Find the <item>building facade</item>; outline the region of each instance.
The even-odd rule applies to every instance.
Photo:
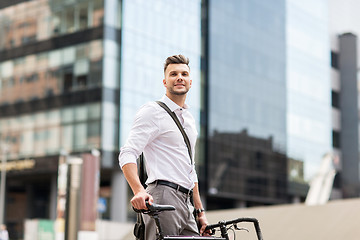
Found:
[[[0,49],[0,141],[8,146],[4,155],[10,167],[7,173],[5,219],[12,238],[22,238],[24,218],[55,219],[56,215],[57,171],[58,161],[62,154],[78,156],[84,153],[89,153],[94,149],[100,150],[102,155],[101,194],[105,198],[110,198],[109,192],[112,170],[115,164],[118,151],[119,121],[119,54],[120,35],[121,5],[116,1],[87,0],[83,1],[2,1],[0,11],[1,38]]]
[[[304,170],[306,180],[310,180],[317,172],[323,156],[332,151],[331,124],[331,88],[329,62],[330,63],[328,25],[328,3],[326,0],[322,1],[317,1],[315,5],[310,1],[305,1],[301,3],[295,1],[287,0],[287,23],[286,27],[287,37],[287,77],[287,154],[292,158],[304,161]]]
[[[286,66],[285,1],[281,0],[269,3],[265,1],[229,1],[225,4],[209,0],[208,5],[208,53],[207,60],[208,64],[207,81],[208,96],[207,121],[207,169],[208,195],[207,202],[209,208],[247,206],[281,203],[286,202],[287,171],[286,154]],[[222,169],[222,178],[213,180],[218,168]]]
[[[332,94],[332,117],[333,121],[332,128],[333,147],[338,159],[335,165],[337,170],[337,175],[335,179],[336,188],[332,191],[332,198],[348,198],[359,197],[359,190],[360,188],[359,179],[359,105],[359,60],[360,55],[358,37],[360,33],[360,27],[357,20],[360,19],[353,10],[353,7],[360,6],[358,2],[352,1],[347,4],[341,4],[336,1],[330,1],[329,10],[330,27],[329,29],[331,52],[331,72]]]

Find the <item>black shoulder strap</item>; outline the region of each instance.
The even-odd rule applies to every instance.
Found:
[[[180,122],[175,113],[170,110],[166,104],[160,101],[156,101],[161,107],[165,109],[172,118],[178,127],[183,136],[185,142],[187,146],[189,155],[190,156],[191,164],[193,164],[192,153],[192,152],[189,139]]]
[[[138,159],[139,163],[139,177],[140,181],[144,188],[146,187],[146,184],[145,183],[147,178],[144,162],[144,157],[143,152]]]

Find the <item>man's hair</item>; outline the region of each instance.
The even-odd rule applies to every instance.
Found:
[[[166,60],[164,66],[164,72],[165,72],[168,66],[168,65],[173,64],[186,64],[189,68],[190,70],[189,63],[189,59],[183,55],[180,54],[178,55],[169,56]]]

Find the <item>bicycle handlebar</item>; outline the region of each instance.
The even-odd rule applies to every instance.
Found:
[[[137,209],[133,207],[133,210],[138,213],[145,213],[158,212],[167,211],[171,211],[175,210],[175,207],[171,205],[160,205],[153,203],[150,205],[148,201],[145,202],[148,209]]]
[[[224,226],[230,225],[242,222],[252,222],[254,225],[258,239],[258,240],[262,240],[263,239],[262,236],[258,220],[255,218],[250,218],[246,217],[244,218],[240,218],[228,221],[220,221],[219,223],[215,224],[207,225],[206,230],[210,230],[216,228],[220,228]]]

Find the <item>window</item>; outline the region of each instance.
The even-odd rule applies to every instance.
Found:
[[[340,97],[338,92],[332,91],[332,106],[336,108],[340,108]]]
[[[74,32],[75,30],[75,22],[74,9],[75,8],[71,7],[67,9],[65,13],[65,17],[66,31],[68,33]]]
[[[262,170],[264,167],[263,154],[261,152],[257,151],[256,153],[255,151],[255,160],[254,158],[255,162],[254,160],[255,169],[260,170]]]
[[[64,74],[63,91],[66,92],[71,91],[73,86],[73,67],[69,67],[65,69]]]
[[[61,12],[57,12],[52,15],[52,19],[51,23],[52,22],[51,26],[53,35],[55,35],[55,36],[61,33],[61,14],[62,14]]]
[[[78,90],[79,88],[79,90],[87,88],[88,83],[87,83],[88,81],[89,63],[87,59],[83,59],[76,61],[74,67],[75,83]]]
[[[92,120],[97,119],[95,120],[100,119],[101,115],[101,111],[100,104],[96,103],[94,104],[92,104],[88,105],[88,118]]]
[[[87,147],[87,124],[85,123],[74,124],[74,145],[75,149],[82,149]]]
[[[87,85],[87,75],[81,75],[76,77],[76,82],[77,88],[81,90],[81,89],[85,89]]]
[[[38,73],[34,73],[32,74],[27,76],[26,78],[26,82],[33,82],[37,81],[39,77],[38,78]]]
[[[101,85],[102,77],[102,60],[93,62],[95,61],[90,62],[90,75],[89,73],[90,78],[89,82],[89,86],[94,87],[99,86]]]
[[[7,87],[9,88],[14,87],[15,83],[15,81],[14,77],[9,77],[7,80]]]
[[[331,52],[331,67],[336,68],[334,69],[339,69],[339,57],[338,53],[336,53],[332,51]]]
[[[100,137],[101,133],[100,128],[100,121],[95,121],[93,122],[89,122],[87,125],[87,145],[94,147],[99,147],[100,143]]]
[[[85,4],[81,4],[79,7],[78,18],[79,26],[79,30],[84,29],[88,27],[88,6],[86,2]]]
[[[92,26],[94,27],[102,25],[103,21],[104,11],[103,0],[95,0],[94,3],[93,17],[93,21]]]
[[[52,90],[53,93],[59,93],[59,86],[61,82],[62,84],[62,71],[59,69],[54,69],[49,71],[47,75],[47,88]]]
[[[36,36],[34,35],[30,35],[32,36],[23,36],[21,40],[21,44],[26,44],[32,42],[34,42],[36,40]]]
[[[67,126],[62,126],[61,131],[61,148],[65,149],[69,151],[73,150],[73,135],[74,129],[73,125],[65,125]]]
[[[332,137],[333,147],[338,148],[340,148],[341,144],[340,139],[340,133],[337,131],[332,131]]]

